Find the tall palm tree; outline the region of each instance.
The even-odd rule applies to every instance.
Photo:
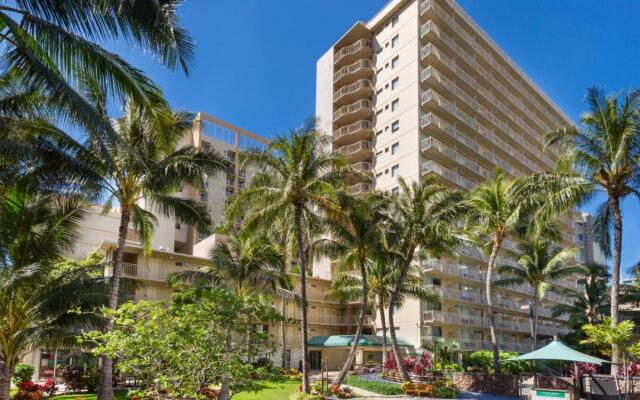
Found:
[[[369,308],[379,313],[383,339],[383,365],[387,357],[388,341],[387,328],[385,312],[389,305],[389,300],[398,278],[400,265],[397,254],[380,249],[380,244],[379,249],[374,252],[366,264],[367,271],[366,276],[369,291],[368,300]],[[398,299],[398,307],[402,306],[406,298],[413,298],[432,303],[437,303],[441,300],[438,295],[424,286],[424,280],[420,272],[419,265],[411,264],[404,283],[401,287]],[[356,301],[363,296],[363,286],[362,277],[349,273],[340,273],[333,282],[330,296],[346,301]]]
[[[13,77],[25,91],[40,93],[62,112],[68,122],[80,124],[87,132],[115,136],[112,126],[101,112],[79,90],[80,82],[87,77],[94,80],[112,96],[119,99],[130,98],[152,109],[156,103],[163,102],[161,92],[141,71],[102,46],[104,42],[124,39],[130,43],[144,49],[165,66],[171,69],[181,68],[187,74],[193,58],[193,43],[187,32],[181,27],[176,12],[182,0],[151,1],[141,0],[124,2],[117,0],[94,1],[90,0],[63,0],[57,1],[41,0],[0,1],[0,39],[3,63],[0,75]]]
[[[399,304],[401,289],[405,283],[409,272],[418,252],[423,256],[437,257],[444,253],[453,251],[459,242],[455,233],[455,224],[461,214],[461,194],[438,183],[436,177],[428,176],[419,181],[409,184],[403,178],[399,179],[400,191],[399,195],[394,197],[391,207],[391,221],[393,221],[397,242],[394,250],[400,254],[399,273],[389,300],[389,308],[388,312],[391,341],[395,359],[401,361],[401,356],[395,330],[394,314]],[[398,368],[403,380],[409,380],[409,376],[402,363],[398,361]]]
[[[308,259],[304,237],[308,237],[309,225],[315,222],[319,213],[335,218],[339,211],[335,189],[343,184],[344,179],[353,173],[343,158],[326,150],[330,145],[329,138],[317,132],[315,120],[309,120],[298,129],[294,130],[289,137],[279,136],[269,146],[266,150],[248,150],[243,156],[242,161],[243,165],[253,165],[275,178],[256,182],[233,198],[230,206],[231,214],[247,209],[251,211],[245,221],[245,226],[249,229],[261,224],[271,224],[278,218],[292,216],[297,257],[300,267],[300,296],[302,304],[302,320],[301,324],[302,342],[303,391],[309,393],[309,382],[306,279]]]
[[[573,304],[558,304],[552,308],[552,314],[554,318],[565,314],[569,315],[569,319],[568,324],[574,328],[577,329],[586,324],[595,324],[601,322],[610,311],[609,296],[610,291],[607,285],[609,275],[607,271],[607,267],[599,264],[588,264],[586,267],[587,271],[584,277],[577,280],[583,289],[569,292],[569,294],[573,299]]]
[[[334,257],[339,256],[337,268],[341,271],[350,270],[358,270],[361,288],[360,298],[361,302],[357,326],[352,345],[345,361],[339,373],[334,382],[337,385],[341,385],[352,364],[362,333],[366,316],[368,310],[369,290],[367,272],[367,265],[371,260],[372,254],[381,246],[385,246],[384,226],[386,221],[386,199],[380,194],[372,193],[361,199],[347,194],[340,194],[337,199],[342,211],[339,223],[327,224],[329,228],[330,238],[321,241],[315,246],[317,251]]]
[[[621,208],[621,201],[630,194],[638,195],[638,185],[640,181],[640,136],[638,118],[640,107],[640,91],[630,91],[621,98],[617,95],[605,96],[601,90],[590,87],[585,95],[589,108],[582,116],[578,127],[564,128],[548,134],[546,138],[546,146],[560,146],[564,155],[561,161],[564,167],[556,172],[535,178],[538,187],[544,190],[556,187],[564,194],[557,201],[561,203],[576,203],[590,197],[596,192],[603,192],[607,199],[598,207],[594,225],[595,234],[606,254],[612,256],[611,301],[611,321],[614,328],[619,321],[620,273],[623,227]],[[612,356],[612,369],[615,374],[619,363],[619,352],[614,344]],[[613,251],[611,251],[611,232],[613,232]]]
[[[502,265],[497,268],[498,272],[506,276],[492,283],[496,286],[505,286],[515,284],[529,284],[534,290],[534,298],[531,312],[532,326],[532,352],[537,348],[537,336],[538,302],[543,299],[546,290],[561,290],[554,281],[561,279],[586,273],[586,269],[581,266],[571,263],[578,254],[578,248],[562,248],[547,240],[541,239],[536,239],[522,242],[518,246],[518,252],[511,254],[517,260],[515,265]]]
[[[75,346],[77,329],[93,329],[105,322],[97,317],[99,308],[107,303],[107,289],[104,279],[96,273],[105,267],[94,262],[72,266],[61,264],[63,253],[72,247],[78,222],[84,217],[83,204],[78,195],[51,191],[43,191],[35,184],[21,179],[5,191],[0,199],[0,311],[0,400],[9,400],[10,383],[17,364],[26,353],[36,348],[47,346]],[[71,312],[75,310],[90,311],[86,313]]]
[[[178,198],[171,195],[184,184],[200,188],[207,175],[213,175],[227,167],[227,161],[213,149],[180,144],[192,125],[192,114],[174,111],[159,106],[151,112],[131,100],[126,103],[123,116],[110,120],[116,136],[99,136],[88,138],[84,143],[74,139],[53,125],[48,125],[46,130],[33,133],[24,138],[24,142],[39,151],[44,147],[51,154],[55,154],[63,167],[81,177],[82,186],[88,188],[89,193],[96,193],[104,200],[103,208],[106,213],[117,203],[120,214],[120,221],[111,277],[109,307],[115,309],[118,303],[124,248],[130,223],[139,234],[146,254],[150,253],[152,236],[156,222],[155,213],[173,218],[194,226],[201,232],[209,232],[210,218],[205,206],[196,200]],[[112,378],[113,360],[103,356],[102,375],[99,396],[101,400],[109,400],[113,398]],[[94,81],[86,81],[85,96],[91,99],[106,118],[106,95]],[[6,146],[5,153],[13,148],[26,145],[3,142],[1,146]],[[107,331],[113,328],[113,319],[109,318],[105,327]]]

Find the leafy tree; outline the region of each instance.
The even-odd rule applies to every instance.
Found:
[[[393,229],[397,238],[396,251],[400,254],[399,269],[397,278],[389,300],[389,324],[392,347],[396,360],[402,359],[397,341],[394,318],[395,310],[398,306],[401,292],[418,251],[422,255],[436,257],[443,253],[453,251],[459,242],[455,233],[455,223],[462,211],[460,194],[438,183],[435,177],[429,176],[424,178],[419,182],[408,183],[403,179],[399,178],[400,194],[394,198],[391,207],[391,219],[394,225]],[[403,380],[409,380],[409,376],[402,363],[398,363],[398,367]]]
[[[579,291],[573,290],[567,293],[573,300],[573,304],[558,304],[552,308],[552,314],[554,318],[565,314],[569,314],[569,319],[568,324],[576,329],[586,324],[594,324],[602,322],[604,316],[608,315],[609,310],[609,289],[607,285],[608,274],[605,266],[597,264],[590,264],[586,266],[587,272],[584,277],[578,279],[577,283],[581,285],[584,289]]]
[[[94,256],[85,263],[62,262],[62,255],[73,243],[78,222],[84,217],[83,204],[75,194],[42,191],[32,182],[20,180],[4,192],[0,200],[0,286],[2,293],[0,302],[0,399],[8,400],[11,379],[17,365],[24,355],[34,348],[49,346],[62,347],[75,344],[75,335],[78,329],[99,327],[104,321],[93,313],[107,302],[107,290],[104,280],[96,271],[104,269]]]
[[[118,358],[117,369],[123,373],[132,374],[141,379],[143,390],[147,396],[160,397],[164,393],[173,398],[203,398],[206,393],[203,389],[226,380],[233,393],[257,389],[257,382],[252,378],[253,368],[246,360],[245,346],[236,338],[243,338],[250,332],[257,345],[254,350],[267,348],[270,342],[268,334],[256,330],[254,326],[247,324],[238,324],[239,319],[259,319],[268,323],[276,320],[277,314],[273,308],[250,297],[239,297],[224,288],[208,288],[200,290],[193,289],[174,294],[170,303],[142,301],[125,303],[116,311],[106,309],[107,314],[114,320],[114,329],[108,332],[94,331],[84,335],[81,342],[95,345],[94,354],[107,354],[112,358]],[[220,399],[229,400],[229,391],[220,394]]]
[[[576,265],[572,263],[579,251],[575,248],[562,248],[547,240],[541,239],[534,239],[519,244],[517,253],[512,254],[517,260],[515,265],[502,265],[498,267],[498,272],[507,276],[492,283],[496,286],[503,286],[526,283],[534,289],[534,301],[532,307],[532,352],[537,348],[537,334],[538,302],[543,299],[546,290],[562,290],[556,285],[555,281],[568,277],[583,274],[587,271],[581,266]]]
[[[631,91],[622,97],[615,95],[605,96],[601,90],[590,88],[585,95],[589,108],[582,116],[578,127],[560,129],[547,135],[546,145],[562,147],[563,155],[559,169],[555,172],[535,177],[532,180],[539,190],[561,193],[556,199],[556,204],[575,204],[590,198],[597,192],[603,193],[607,198],[597,209],[594,226],[595,234],[606,254],[612,256],[611,301],[611,322],[614,327],[619,321],[620,279],[620,264],[622,249],[623,224],[621,208],[621,201],[627,196],[633,194],[637,195],[640,157],[640,137],[638,130],[638,111],[640,107],[640,91]],[[612,358],[614,374],[619,362],[619,353],[614,343]],[[610,237],[613,232],[613,243]]]
[[[400,264],[397,256],[392,250],[384,251],[381,244],[378,244],[378,249],[374,251],[366,264],[367,271],[366,276],[369,290],[368,303],[370,308],[379,314],[383,338],[383,365],[386,361],[388,345],[388,338],[385,311],[388,307],[390,298],[398,277]],[[411,297],[437,304],[440,300],[438,295],[424,286],[424,281],[418,265],[412,264],[408,272],[404,283],[401,287],[397,305],[401,306],[406,298]],[[348,273],[340,273],[333,282],[330,296],[339,298],[346,301],[356,301],[362,297],[362,277]]]
[[[339,211],[335,189],[343,184],[345,178],[354,173],[343,158],[326,150],[330,139],[316,131],[314,120],[309,120],[300,128],[293,131],[289,138],[280,136],[273,140],[266,150],[250,150],[244,153],[242,161],[243,165],[253,165],[267,175],[271,175],[270,179],[258,180],[234,197],[230,206],[231,215],[237,215],[247,209],[251,210],[245,222],[245,227],[252,229],[258,225],[267,225],[273,223],[278,218],[285,218],[292,215],[297,256],[300,266],[300,297],[302,305],[302,337],[303,391],[309,393],[308,354],[306,277],[308,261],[308,254],[305,250],[307,245],[304,238],[309,238],[310,227],[317,222],[319,213],[335,218]]]
[[[63,114],[68,122],[79,124],[87,131],[99,135],[115,135],[109,121],[91,101],[80,93],[79,88],[83,80],[90,79],[96,82],[112,96],[120,99],[129,98],[153,108],[155,103],[163,103],[161,92],[142,72],[117,55],[106,50],[102,45],[106,41],[123,39],[142,48],[164,65],[172,69],[180,68],[187,74],[193,57],[193,43],[187,32],[181,27],[176,12],[181,0],[155,2],[140,0],[127,2],[108,0],[98,2],[90,0],[66,1],[23,0],[3,4],[0,8],[0,27],[3,65],[0,72],[3,77],[11,77],[25,93],[37,93],[47,99],[50,105]]]

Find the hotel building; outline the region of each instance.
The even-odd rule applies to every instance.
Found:
[[[444,183],[463,190],[471,189],[490,176],[497,166],[513,177],[553,169],[558,153],[543,151],[543,134],[573,123],[487,35],[453,0],[392,0],[368,22],[357,22],[317,61],[316,110],[322,130],[333,137],[332,150],[345,156],[357,170],[371,174],[373,183],[348,186],[353,193],[363,193],[372,187],[393,192],[398,191],[398,177],[414,182],[427,175],[435,175]],[[424,261],[425,284],[442,295],[442,304],[436,306],[409,299],[397,313],[398,334],[418,347],[446,339],[455,340],[462,350],[490,349],[490,338],[483,285],[486,261],[475,249],[464,248],[459,258],[447,257]],[[515,286],[496,290],[497,328],[501,348],[510,351],[530,351],[529,305],[533,301],[531,288]],[[562,320],[550,317],[553,304],[571,301],[561,294],[547,292],[539,310],[539,336],[546,338],[565,332]],[[575,245],[573,217],[562,217],[564,246]],[[320,276],[331,278],[333,269],[330,261],[318,266]],[[576,281],[568,279],[558,284],[576,289]],[[515,242],[507,242],[505,248],[516,249]]]

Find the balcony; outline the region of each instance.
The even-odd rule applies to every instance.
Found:
[[[342,67],[338,71],[334,73],[333,79],[334,85],[341,85],[352,82],[357,79],[366,78],[371,76],[373,72],[373,64],[371,60],[367,59],[361,59],[352,64]]]
[[[333,113],[333,122],[340,125],[363,119],[370,119],[372,115],[372,101],[367,99],[362,99],[350,104],[341,107]]]
[[[455,185],[464,189],[469,190],[473,188],[476,184],[472,181],[460,175],[456,172],[443,166],[436,162],[432,160],[423,163],[421,169],[423,175],[431,173],[435,174],[443,178],[449,183]]]
[[[182,270],[178,268],[170,269],[159,267],[151,267],[143,265],[131,263],[126,263],[122,262],[122,275],[123,277],[167,283],[169,275]],[[111,265],[107,265],[105,272],[105,275],[109,277],[114,273]]]
[[[365,120],[361,120],[350,125],[344,126],[338,129],[333,132],[333,142],[337,145],[342,145],[351,142],[368,139],[370,140],[373,132],[373,125],[371,121]]]
[[[352,165],[353,169],[362,174],[370,174],[372,171],[372,162],[368,162],[364,161],[366,162],[359,162]]]
[[[333,98],[336,105],[340,105],[353,103],[355,100],[369,97],[373,92],[374,88],[373,84],[370,80],[366,79],[362,79],[352,84],[345,86],[334,92]]]
[[[425,323],[436,324],[446,324],[467,326],[479,328],[488,328],[488,321],[480,316],[464,315],[439,311],[424,311],[423,318]]]
[[[487,169],[481,166],[474,160],[467,157],[433,137],[426,137],[421,142],[421,151],[426,155],[438,157],[446,163],[454,163],[455,167],[462,167],[468,172],[475,174],[480,179],[489,179],[491,176],[491,172]]]
[[[369,161],[371,157],[372,153],[372,142],[368,141],[361,141],[356,143],[340,147],[335,152],[345,157],[349,162],[354,163],[362,161]]]
[[[485,274],[477,267],[471,267],[463,266],[456,262],[449,262],[438,259],[428,259],[423,261],[423,268],[428,272],[434,271],[444,275],[454,276],[460,278],[480,283],[483,283]]]
[[[360,194],[368,192],[372,189],[372,185],[368,183],[359,183],[347,187],[347,191],[352,194]]]
[[[367,39],[361,39],[350,45],[342,48],[334,52],[334,67],[340,67],[361,58],[369,57],[372,53],[373,46],[371,40]]]

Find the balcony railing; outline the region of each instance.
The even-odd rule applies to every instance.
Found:
[[[485,179],[489,179],[491,175],[490,171],[479,165],[476,161],[472,160],[438,140],[432,137],[426,137],[421,142],[421,151],[427,151],[434,148],[438,153],[446,155],[449,159],[465,167]]]
[[[346,96],[356,93],[360,92],[373,91],[373,84],[370,80],[366,79],[362,79],[352,84],[345,86],[334,92],[333,98],[335,103],[342,99]]]
[[[367,59],[361,59],[349,65],[345,66],[341,68],[336,72],[334,74],[333,79],[335,85],[343,78],[350,75],[362,70],[371,71],[373,70],[373,64],[371,60]]]
[[[430,160],[422,164],[422,174],[434,173],[444,178],[450,182],[463,188],[469,190],[475,186],[474,182],[458,174],[458,173],[443,166],[434,161]]]
[[[333,113],[333,120],[336,124],[341,118],[346,116],[357,112],[362,110],[371,111],[372,107],[372,103],[371,100],[365,99],[361,99],[351,104],[347,105],[341,107]]]
[[[335,152],[344,156],[350,156],[362,151],[371,150],[372,148],[372,143],[369,141],[361,141],[356,143],[338,148]]]
[[[373,129],[373,125],[371,121],[366,120],[362,120],[352,124],[342,127],[335,131],[334,132],[333,137],[334,141],[348,135],[352,135],[358,133],[368,132],[371,133]]]
[[[363,193],[370,191],[372,189],[372,185],[368,183],[357,183],[359,184],[352,185],[347,187],[348,192],[352,194],[356,194]]]
[[[368,162],[364,161],[366,162],[359,162],[352,165],[352,166],[357,172],[364,173],[368,173],[372,171],[372,163]]]
[[[344,58],[349,56],[360,52],[364,50],[371,50],[373,46],[371,40],[365,39],[361,39],[350,45],[342,48],[334,52],[334,64],[339,64]]]

